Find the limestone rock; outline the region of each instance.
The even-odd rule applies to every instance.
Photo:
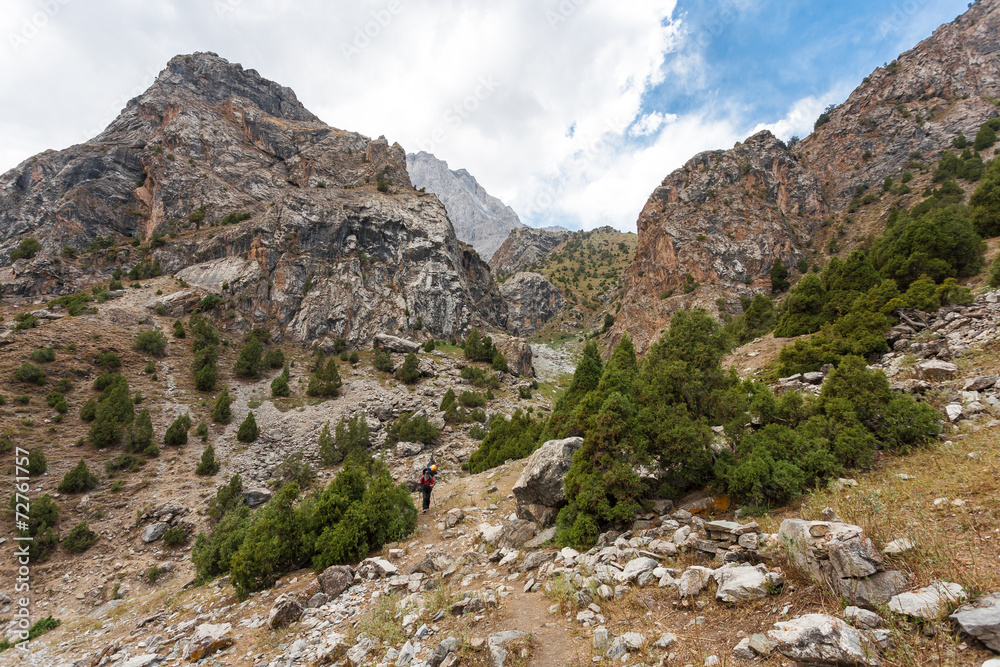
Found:
[[[170,524],[166,522],[158,522],[145,527],[142,532],[141,538],[144,543],[151,543],[161,539],[165,533],[170,528]]]
[[[270,500],[272,494],[270,490],[262,488],[251,488],[243,491],[243,496],[244,500],[250,508],[253,508],[263,504]]]
[[[376,334],[374,337],[374,344],[381,349],[402,354],[415,353],[420,351],[420,344],[409,340],[386,334]]]
[[[268,628],[275,630],[295,622],[301,618],[303,611],[303,607],[294,596],[287,594],[282,594],[275,601],[268,614],[267,623]]]
[[[930,359],[921,361],[914,365],[914,370],[920,379],[933,382],[945,381],[953,378],[958,371],[958,367],[952,363],[935,359]]]
[[[490,658],[490,663],[491,667],[508,667],[508,648],[511,643],[530,637],[530,633],[522,631],[505,631],[489,635],[487,642]]]
[[[775,642],[775,650],[794,661],[811,665],[851,666],[860,665],[879,667],[882,663],[876,647],[868,636],[848,625],[842,620],[823,614],[808,614],[788,621],[776,623],[766,635]]]
[[[874,612],[854,606],[848,606],[844,611],[845,619],[852,621],[855,625],[865,629],[876,629],[885,626],[885,620],[880,616]]]
[[[508,305],[507,330],[515,336],[530,336],[539,330],[551,319],[564,309],[568,303],[559,290],[540,273],[519,272],[510,277],[501,285],[500,290]]]
[[[954,613],[949,616],[964,632],[976,638],[993,651],[1000,653],[1000,593],[994,593],[981,598],[974,603],[961,606]]]
[[[325,569],[318,577],[318,581],[323,593],[327,595],[332,599],[336,599],[342,593],[353,584],[354,574],[349,566],[332,566]]]
[[[497,279],[502,279],[525,269],[541,260],[557,247],[571,237],[571,233],[564,229],[541,229],[522,227],[512,230],[507,238],[489,260],[490,267]]]
[[[939,582],[917,590],[900,594],[895,596],[889,600],[888,605],[893,612],[906,616],[928,620],[937,620],[945,606],[949,604],[956,604],[967,599],[967,595],[963,587],[959,584],[947,582],[943,583]]]
[[[537,531],[537,525],[533,522],[517,519],[510,521],[505,521],[502,528],[497,536],[496,541],[497,546],[503,548],[516,549],[520,547],[534,536]]]
[[[754,566],[749,564],[728,564],[716,570],[713,575],[717,583],[716,599],[723,602],[734,603],[767,597],[769,591],[769,587],[778,584],[778,580],[768,578],[769,574],[767,567],[763,565]]]
[[[185,646],[183,653],[184,659],[192,662],[196,662],[213,653],[229,647],[235,642],[231,632],[233,626],[229,623],[215,624],[204,623],[197,627]]]
[[[575,437],[561,440],[547,441],[529,457],[524,469],[513,487],[513,493],[517,501],[518,516],[545,525],[552,521],[559,509],[565,503],[565,490],[563,479],[568,471],[574,454],[583,445],[583,438]]]
[[[447,163],[424,151],[414,154],[406,154],[407,171],[415,188],[424,188],[438,196],[445,207],[459,240],[472,245],[481,257],[488,261],[508,237],[511,231],[524,227],[516,214],[509,206],[488,193],[466,169],[450,170]]]

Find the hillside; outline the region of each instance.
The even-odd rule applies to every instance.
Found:
[[[412,189],[402,147],[324,125],[298,102],[293,92],[212,54],[176,56],[148,90],[133,100],[104,132],[87,143],[37,156],[0,177],[0,280],[5,298],[69,293],[86,289],[93,280],[107,280],[117,266],[145,277],[181,272],[185,281],[219,295],[250,324],[266,326],[300,342],[329,344],[340,336],[354,343],[368,343],[378,333],[419,330],[443,338],[462,335],[473,325],[503,328],[507,311],[486,264],[456,238],[445,210],[436,197]],[[29,238],[41,246],[31,256],[12,262],[9,253]]]
[[[869,217],[859,226],[855,214],[862,199],[867,206],[887,176],[898,184],[904,172],[920,173],[935,165],[961,134],[972,142],[984,122],[998,116],[1000,65],[994,55],[1000,47],[1000,2],[988,0],[971,4],[969,11],[866,79],[843,104],[822,114],[812,135],[786,146],[765,132],[752,137],[731,150],[703,153],[669,176],[651,196],[638,220],[639,240],[636,260],[625,273],[623,313],[607,342],[613,345],[627,332],[643,351],[658,337],[674,313],[694,305],[732,314],[741,312],[736,297],[765,290],[771,266],[777,259],[794,272],[800,261],[807,267],[862,245],[862,237],[884,231],[887,217]],[[897,201],[907,205],[912,198]]]
[[[523,227],[516,213],[499,199],[490,195],[466,169],[450,170],[447,163],[421,150],[418,154],[407,154],[406,159],[407,170],[414,187],[437,195],[445,207],[459,239],[475,248],[481,257],[488,262],[512,231]]]

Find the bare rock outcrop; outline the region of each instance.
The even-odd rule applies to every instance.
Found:
[[[557,229],[539,229],[523,227],[511,231],[508,237],[490,259],[489,264],[496,278],[500,279],[526,269],[538,262],[571,237],[572,233],[567,230]]]
[[[517,500],[518,516],[523,519],[533,521],[543,526],[551,522],[565,500],[565,489],[563,479],[571,466],[574,453],[582,446],[583,438],[573,437],[568,439],[548,441],[532,454],[515,484],[512,491]]]
[[[507,279],[500,287],[501,292],[508,305],[507,329],[513,334],[520,336],[529,336],[537,331],[566,307],[568,302],[553,284],[540,273],[519,272]]]

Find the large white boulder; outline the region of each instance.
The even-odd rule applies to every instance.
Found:
[[[524,469],[513,488],[513,493],[517,501],[517,513],[520,518],[531,521],[543,526],[553,521],[559,509],[565,502],[565,490],[563,479],[572,464],[573,455],[581,448],[584,439],[577,437],[548,441],[530,456]]]

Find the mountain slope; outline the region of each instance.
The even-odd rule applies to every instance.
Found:
[[[614,344],[628,333],[641,353],[657,338],[675,311],[696,306],[719,312],[740,312],[738,297],[766,290],[771,266],[779,259],[793,271],[801,260],[813,265],[829,254],[850,252],[862,240],[854,233],[846,243],[819,243],[831,221],[841,230],[853,220],[837,217],[854,212],[868,188],[882,184],[886,177],[897,178],[912,160],[936,161],[961,133],[971,141],[983,122],[1000,114],[1000,0],[982,0],[954,22],[940,27],[932,36],[864,80],[844,104],[820,116],[814,133],[789,148],[766,132],[755,135],[732,150],[703,153],[667,177],[646,203],[638,221],[639,245],[635,263],[626,272],[623,312],[605,343]],[[881,233],[889,207],[878,221],[865,221],[866,234]]]
[[[500,200],[490,195],[466,169],[450,170],[447,163],[421,150],[418,154],[406,154],[407,169],[414,186],[436,194],[444,204],[459,239],[473,246],[481,256],[488,261],[507,238],[511,231],[523,227],[516,213]]]
[[[5,297],[76,291],[119,265],[126,270],[144,260],[169,273],[183,270],[187,282],[215,291],[255,323],[283,327],[297,340],[343,336],[353,343],[369,341],[377,333],[417,327],[442,338],[459,335],[474,324],[503,328],[507,311],[486,264],[456,238],[443,206],[433,195],[413,191],[401,147],[325,125],[299,103],[293,92],[210,53],[173,58],[150,89],[132,101],[103,133],[88,143],[34,157],[0,178],[0,275]],[[40,255],[9,264],[8,252],[27,236],[40,241]]]

